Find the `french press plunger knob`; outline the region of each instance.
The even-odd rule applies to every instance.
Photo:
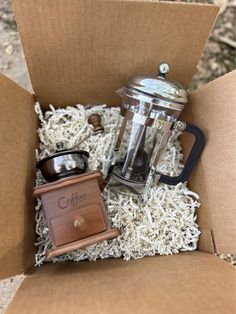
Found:
[[[158,77],[162,77],[165,78],[165,77],[169,72],[170,68],[168,63],[161,63],[159,66],[159,72]]]

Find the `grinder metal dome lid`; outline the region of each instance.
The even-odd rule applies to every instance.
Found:
[[[150,101],[154,101],[155,103],[155,98],[159,99],[163,99],[165,101],[169,102],[173,102],[181,105],[181,110],[186,102],[187,104],[187,91],[185,87],[174,81],[167,80],[165,76],[169,73],[170,68],[167,63],[161,63],[159,66],[159,73],[156,77],[151,75],[139,75],[134,77],[128,84],[126,88],[127,95],[135,98],[141,93],[143,97],[147,99],[151,97]]]

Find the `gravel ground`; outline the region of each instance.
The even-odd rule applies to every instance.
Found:
[[[17,276],[0,281],[0,313],[3,314],[5,310],[8,305],[12,300],[16,292],[23,281],[25,277],[24,275],[21,275]]]
[[[220,6],[220,12],[217,21],[201,59],[199,63],[197,71],[192,82],[191,89],[195,89],[220,76],[236,68],[235,50],[236,48],[236,32],[235,28],[236,6],[236,0],[224,0],[204,1],[193,1],[195,2],[215,3]],[[0,0],[0,72],[4,73],[29,90],[32,90],[25,62],[24,57],[11,6],[11,0]],[[9,303],[23,280],[25,276],[21,275],[1,281],[0,282],[0,313],[3,313]],[[219,255],[219,257],[236,266],[236,255]],[[194,2],[192,1],[185,1],[188,2]]]

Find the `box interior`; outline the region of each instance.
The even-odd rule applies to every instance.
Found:
[[[45,110],[50,103],[63,106],[78,103],[105,103],[116,105],[120,102],[114,92],[136,73],[156,73],[155,65],[164,60],[171,64],[170,76],[187,85],[191,80],[218,10],[216,6],[193,4],[159,3],[151,1],[129,1],[69,0],[65,8],[63,0],[53,1],[15,0],[14,3],[18,25],[34,91],[34,96],[4,76],[0,75],[0,101],[1,111],[0,136],[2,151],[0,164],[1,200],[0,241],[1,278],[22,272],[34,264],[34,201],[32,196],[35,174],[34,150],[37,145],[37,118],[34,112],[35,99],[41,101]],[[30,306],[35,305],[41,312],[50,308],[50,313],[58,312],[57,304],[64,306],[64,312],[69,302],[83,309],[82,313],[91,313],[95,305],[98,312],[108,313],[110,304],[118,303],[117,314],[121,306],[125,313],[139,308],[141,314],[144,306],[150,305],[150,313],[155,312],[159,306],[163,313],[173,312],[176,305],[181,313],[201,313],[204,305],[208,307],[210,313],[221,313],[213,304],[219,305],[223,300],[221,296],[225,293],[229,313],[233,304],[231,292],[233,283],[232,268],[208,253],[192,252],[169,257],[146,258],[141,261],[124,262],[120,260],[111,260],[88,263],[57,265],[46,265],[29,276],[20,290],[9,312],[30,313]],[[207,140],[207,146],[190,180],[190,188],[199,193],[202,205],[198,212],[198,220],[202,233],[198,249],[203,252],[213,252],[215,247],[219,253],[235,253],[235,198],[232,181],[235,176],[235,149],[231,144],[236,135],[231,127],[236,121],[235,111],[236,93],[234,87],[235,71],[191,94],[182,119],[193,122],[204,130]],[[190,141],[183,141],[185,151],[189,149]],[[91,293],[96,301],[92,302],[85,297]],[[124,303],[118,301],[119,293],[123,293]],[[82,298],[76,298],[78,290]],[[30,295],[32,303],[26,303]],[[65,303],[60,297],[66,295]],[[190,301],[190,308],[185,305]],[[226,284],[229,289],[225,292]]]
[[[199,243],[199,250],[203,252],[214,252],[213,244],[218,253],[231,253],[236,251],[234,239],[236,235],[235,224],[235,200],[233,191],[234,187],[232,183],[236,173],[234,166],[235,162],[235,148],[231,145],[232,139],[236,137],[235,130],[231,130],[230,125],[236,121],[235,110],[236,94],[234,86],[236,70],[223,77],[208,84],[190,95],[190,101],[182,117],[183,120],[193,122],[204,130],[206,136],[207,144],[200,160],[191,177],[189,184],[191,189],[199,193],[202,205],[198,211],[198,223],[202,232]],[[1,224],[2,240],[0,244],[1,248],[1,261],[3,266],[0,270],[2,278],[22,272],[34,263],[34,241],[35,237],[34,230],[34,201],[31,193],[34,185],[35,171],[35,163],[34,150],[37,145],[37,132],[38,122],[34,110],[34,100],[32,95],[1,74],[0,81],[2,87],[0,99],[2,112],[0,125],[1,129],[2,156],[1,161]],[[187,152],[192,142],[184,137],[183,148]],[[224,159],[222,153],[216,154],[215,151],[224,152]],[[222,120],[222,110],[224,110],[224,120]],[[224,192],[224,197],[220,198],[216,195],[222,195]],[[226,117],[231,120],[226,123]],[[231,116],[226,115],[231,111]]]

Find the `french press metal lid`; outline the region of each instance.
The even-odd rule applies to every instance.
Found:
[[[167,80],[166,76],[169,72],[170,69],[168,63],[161,63],[159,66],[159,72],[157,76],[147,75],[140,75],[136,76],[128,83],[127,87],[127,94],[129,91],[129,96],[140,99],[141,100],[143,95],[143,101],[147,101],[148,97],[151,104],[152,103],[159,102],[160,99],[168,101],[174,102],[173,106],[175,106],[181,110],[183,109],[183,104],[187,103],[188,97],[186,88],[174,81]],[[163,102],[162,106],[165,106],[165,102]]]

